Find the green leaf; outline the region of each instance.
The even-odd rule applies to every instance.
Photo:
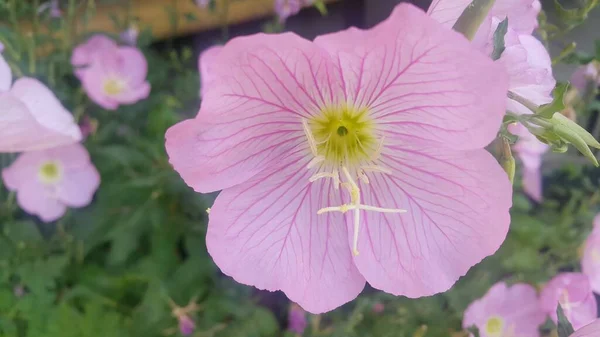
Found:
[[[501,22],[500,22],[495,32],[494,31],[493,41],[494,45],[493,50],[491,57],[494,61],[500,58],[505,49],[505,36],[507,32],[508,24],[508,16]]]
[[[473,0],[460,16],[453,27],[454,30],[464,35],[467,39],[472,40],[484,20],[495,3],[495,0]]]
[[[474,325],[473,325],[465,329],[472,334],[473,334],[474,337],[480,337],[480,333],[478,327]]]
[[[570,57],[575,51],[576,45],[577,47],[576,42],[572,42],[564,48],[557,57],[555,57],[552,61],[552,65],[555,65]]]
[[[557,85],[553,91],[553,101],[550,103],[539,107],[536,113],[536,115],[549,119],[552,118],[555,113],[561,111],[566,107],[564,103],[564,96],[569,86],[569,83],[562,83]]]
[[[560,304],[558,304],[557,309],[558,322],[557,326],[558,336],[561,337],[568,337],[572,334],[574,333],[574,328],[565,315],[563,310]]]
[[[595,43],[595,59],[599,61],[600,61],[600,40],[596,40]]]
[[[33,245],[43,241],[43,238],[37,227],[34,222],[30,221],[20,221],[18,222],[10,222],[4,225],[3,231],[6,236],[13,241],[14,244],[19,246],[24,245]]]
[[[315,6],[322,16],[326,16],[328,13],[327,8],[325,4],[322,0],[318,0],[314,2],[314,6]]]

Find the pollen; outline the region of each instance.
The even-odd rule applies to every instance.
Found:
[[[53,161],[47,161],[40,166],[38,170],[38,177],[42,183],[47,184],[54,184],[60,181],[62,176],[62,169],[61,165],[57,162]]]
[[[103,89],[106,95],[113,96],[121,94],[125,89],[126,87],[126,82],[118,78],[112,77],[110,77],[105,80],[103,84]]]
[[[497,316],[491,316],[487,321],[485,325],[485,331],[489,337],[501,337],[504,330],[504,321],[501,317]]]
[[[310,120],[302,119],[303,130],[313,157],[306,167],[309,169],[317,170],[309,179],[311,183],[321,179],[332,179],[337,190],[341,185],[350,196],[350,203],[322,208],[317,211],[318,215],[330,212],[339,212],[343,214],[351,211],[353,216],[353,239],[352,252],[354,256],[359,255],[358,246],[361,212],[366,211],[382,213],[405,213],[407,210],[380,207],[361,204],[361,188],[358,181],[362,182],[365,186],[369,185],[368,171],[372,174],[391,174],[392,172],[378,163],[384,146],[384,137],[378,138],[375,126],[370,117],[367,109],[353,108],[346,106],[339,106],[322,110],[320,114]]]

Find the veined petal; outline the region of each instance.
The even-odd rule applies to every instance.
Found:
[[[391,170],[391,175],[369,175],[370,185],[363,185],[363,203],[388,208],[400,208],[408,210],[403,214],[386,214],[367,212],[362,223],[359,238],[359,254],[355,259],[358,268],[372,286],[393,294],[411,297],[427,296],[447,290],[474,265],[495,252],[504,240],[510,224],[509,210],[512,200],[511,185],[505,173],[494,158],[484,150],[461,152],[433,147],[427,149],[411,147],[409,138],[405,138],[406,147],[391,147],[382,153],[382,164]]]
[[[322,108],[336,101],[333,92],[340,83],[332,69],[333,65],[326,53],[310,42],[290,33],[276,35],[261,34],[233,39],[220,50],[219,56],[211,66],[212,86],[204,97],[200,111],[195,120],[184,121],[168,130],[166,146],[172,164],[188,184],[197,191],[205,193],[230,187],[243,182],[272,165],[291,149],[306,141],[301,119],[319,113]]]
[[[61,104],[54,94],[40,82],[31,78],[21,78],[15,82],[10,92],[0,95],[0,105],[6,110],[0,116],[0,152],[19,152],[45,149],[77,142],[82,139],[81,131],[71,115]]]
[[[508,85],[507,76],[503,68],[478,51],[461,35],[442,26],[413,5],[401,4],[395,9],[390,18],[374,28],[366,31],[354,29],[319,37],[314,42],[330,52],[342,70],[343,88],[347,100],[357,106],[366,107],[376,122],[399,132],[415,134],[446,147],[457,149],[472,149],[484,147],[494,139],[504,115]]]
[[[600,335],[600,319],[596,319],[596,320],[589,324],[579,329],[573,334],[569,337],[595,337],[599,335]]]
[[[296,155],[283,161],[280,166],[260,174],[243,184],[224,190],[217,198],[210,212],[207,239],[208,251],[223,272],[241,283],[272,291],[281,290],[293,301],[312,313],[326,312],[354,299],[363,289],[365,282],[353,263],[350,249],[346,240],[346,229],[343,216],[338,212],[316,215],[319,209],[329,205],[338,206],[341,201],[341,191],[335,190],[330,179],[322,179],[309,184],[310,171],[304,169],[310,158],[303,158]]]

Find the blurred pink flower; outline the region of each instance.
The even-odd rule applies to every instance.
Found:
[[[314,0],[275,0],[275,11],[280,21],[280,22],[284,22],[290,17],[299,13],[303,6],[311,4]]]
[[[38,14],[40,14],[43,12],[48,10],[51,17],[54,18],[59,18],[62,16],[62,12],[60,8],[60,5],[58,0],[50,0],[40,5],[37,10]]]
[[[303,334],[307,324],[306,312],[302,308],[296,304],[292,303],[289,310],[288,317],[288,330],[296,334],[301,335]]]
[[[202,7],[200,8],[205,8],[210,4],[211,0],[195,0],[197,6]]]
[[[576,330],[570,337],[596,337],[600,336],[600,319],[596,319],[591,323],[581,328]]]
[[[150,84],[146,81],[147,71],[147,63],[143,54],[139,49],[132,47],[120,47],[115,50],[111,50],[101,54],[89,67],[85,69],[81,75],[81,79],[83,87],[90,99],[102,107],[108,110],[114,110],[123,104],[133,104],[143,99],[147,98],[150,92]]]
[[[508,16],[508,28],[505,38],[505,49],[498,62],[504,65],[509,74],[509,90],[525,98],[538,105],[546,104],[552,101],[551,93],[556,83],[552,73],[551,59],[543,44],[530,34],[537,25],[537,16],[540,12],[541,6],[538,0],[497,0],[490,13],[478,31],[473,43],[476,47],[487,55],[491,55],[493,48],[493,35],[500,22]],[[434,0],[428,12],[433,18],[449,27],[453,25],[471,0]],[[521,104],[507,98],[507,110],[520,114],[528,114],[532,112]]]
[[[120,40],[125,44],[130,46],[134,46],[137,44],[138,34],[139,36],[139,31],[137,28],[137,26],[132,24],[124,31],[120,34]]]
[[[581,263],[582,267],[582,272],[588,277],[592,291],[596,293],[600,293],[600,226],[600,214],[594,218],[594,228],[586,240],[582,259]]]
[[[484,297],[471,303],[464,313],[463,323],[463,327],[467,328],[474,325],[478,327],[481,337],[517,336],[522,337],[539,337],[538,327],[545,322],[546,316],[542,310],[534,287],[526,284],[516,284],[508,288],[505,283],[501,282],[491,287]]]
[[[223,47],[221,46],[214,46],[209,48],[202,52],[199,58],[198,64],[201,82],[201,89],[200,96],[203,97],[208,89],[210,88],[214,79],[214,75],[212,73],[212,65],[218,58],[218,56]]]
[[[96,169],[90,160],[88,151],[79,143],[42,151],[33,151],[22,154],[8,167],[2,171],[2,177],[7,188],[12,191],[16,191],[18,203],[22,209],[28,213],[39,216],[44,222],[52,222],[64,215],[67,207],[76,208],[87,206],[92,200],[94,194],[100,184],[100,177]]]
[[[10,67],[2,55],[0,53],[0,94],[9,90],[12,84],[12,72]]]
[[[84,43],[77,46],[74,50],[71,57],[71,64],[76,68],[75,71],[76,76],[81,79],[84,70],[95,62],[98,58],[115,53],[118,48],[117,42],[103,35],[97,34],[90,38]]]
[[[578,67],[571,77],[570,82],[579,92],[585,92],[587,88],[588,84],[592,83],[596,85],[596,86],[600,86],[600,63],[596,60],[585,65]]]
[[[15,82],[10,91],[0,94],[0,106],[4,110],[0,115],[0,152],[18,152],[38,150],[75,143],[81,140],[82,136],[79,128],[72,116],[61,104],[57,98],[44,84],[33,78],[21,78]]]
[[[542,182],[541,167],[543,154],[548,150],[549,146],[541,142],[522,125],[520,124],[513,124],[509,126],[509,131],[513,134],[519,136],[519,141],[512,147],[521,161],[523,169],[523,185],[525,193],[538,202],[542,202]]]
[[[179,329],[180,333],[184,336],[188,336],[192,335],[195,329],[195,323],[189,316],[184,314],[185,315],[178,316],[178,321]]]
[[[385,305],[383,303],[379,302],[378,302],[373,305],[372,310],[373,312],[379,314],[385,311]]]
[[[597,317],[597,303],[592,291],[588,277],[580,273],[561,273],[548,282],[542,290],[540,300],[543,310],[551,317],[554,322],[557,322],[557,316],[556,311],[559,301],[566,316],[576,330],[591,322]]]
[[[507,79],[502,67],[472,48],[462,36],[440,25],[411,4],[399,4],[388,19],[370,30],[350,29],[308,41],[290,33],[270,35],[261,34],[233,39],[222,49],[212,69],[215,78],[196,118],[182,122],[167,130],[166,146],[170,161],[189,186],[202,193],[222,190],[210,211],[207,239],[208,251],[222,271],[239,282],[272,291],[279,290],[312,314],[329,311],[357,297],[367,281],[374,287],[393,294],[420,297],[445,291],[472,266],[497,250],[507,234],[512,191],[510,181],[495,159],[484,148],[496,135],[504,115]]]

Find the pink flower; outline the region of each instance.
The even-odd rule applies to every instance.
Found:
[[[202,52],[199,58],[198,64],[201,82],[201,92],[200,96],[203,97],[208,89],[212,86],[212,82],[214,81],[214,76],[212,73],[212,65],[218,58],[218,56],[223,47],[221,46],[214,46],[209,48]]]
[[[497,250],[507,234],[512,191],[510,181],[495,159],[484,148],[496,135],[504,115],[507,78],[501,67],[477,51],[461,35],[438,24],[413,5],[399,4],[389,19],[369,30],[350,29],[308,41],[290,33],[271,35],[260,34],[233,39],[223,48],[213,66],[214,80],[195,119],[184,121],[167,130],[166,145],[171,163],[189,186],[202,193],[222,190],[210,211],[207,239],[208,251],[222,271],[239,282],[272,291],[279,290],[312,314],[329,311],[357,297],[367,281],[374,287],[393,294],[419,297],[445,291],[472,266]]]
[[[538,202],[542,202],[542,177],[541,172],[542,156],[549,149],[548,145],[541,142],[535,136],[529,132],[527,128],[520,124],[513,124],[509,126],[509,131],[520,138],[513,147],[514,150],[521,161],[523,168],[523,184],[525,193]]]
[[[563,273],[558,275],[548,282],[541,293],[541,304],[544,311],[549,314],[553,321],[557,323],[557,316],[556,311],[559,301],[566,316],[572,324],[575,330],[593,321],[597,316],[597,307],[596,300],[592,292],[589,281],[586,275],[579,273]]]
[[[195,322],[187,315],[180,315],[182,316],[178,316],[179,327],[180,333],[184,336],[191,336],[195,329]]]
[[[139,33],[139,32],[136,26],[134,25],[130,25],[127,29],[120,34],[120,40],[125,44],[131,46],[136,46]]]
[[[506,48],[498,62],[504,65],[509,74],[509,90],[529,100],[538,105],[546,104],[552,101],[551,93],[555,85],[555,80],[553,76],[550,56],[542,44],[530,34],[537,25],[537,16],[541,8],[539,0],[498,0],[485,21],[481,26],[473,42],[476,47],[487,55],[491,55],[493,48],[493,35],[499,23],[507,16],[509,27],[505,39]],[[454,24],[464,9],[472,1],[458,0],[434,0],[428,12],[433,18],[449,27]],[[522,114],[531,112],[528,108],[508,98],[507,109],[512,112]]]
[[[39,216],[44,222],[51,222],[60,218],[65,212],[67,207],[76,208],[87,206],[92,200],[94,194],[100,184],[100,177],[96,169],[90,160],[87,150],[80,144],[73,144],[68,146],[53,148],[48,150],[27,152],[21,155],[8,167],[2,171],[2,177],[7,188],[12,191],[16,191],[18,203],[22,209],[28,213]]]
[[[205,8],[209,5],[211,0],[195,0],[197,6],[202,7],[200,8]]]
[[[306,313],[301,307],[296,304],[291,304],[290,307],[288,317],[288,329],[296,334],[302,335],[307,325]]]
[[[582,272],[588,277],[592,291],[596,293],[600,293],[600,218],[600,214],[594,218],[594,228],[586,240],[584,251],[581,263],[582,267]]]
[[[600,336],[600,319],[596,319],[591,323],[579,329],[569,337],[595,337]]]
[[[3,92],[7,91],[10,89],[12,82],[12,72],[10,67],[6,61],[0,53],[0,94]]]
[[[84,70],[95,62],[99,58],[108,54],[116,53],[118,46],[115,41],[103,35],[97,34],[88,39],[86,42],[76,47],[73,52],[71,58],[71,64],[76,68],[75,73],[80,80]]]
[[[51,17],[54,18],[59,18],[62,16],[62,12],[60,8],[60,5],[58,0],[51,0],[46,2],[39,6],[37,10],[38,14],[40,14],[45,11],[48,10]]]
[[[302,9],[303,5],[303,0],[275,0],[275,10],[281,22],[285,22],[288,18],[298,13]]]
[[[379,301],[372,306],[372,311],[377,314],[383,313],[385,309],[385,305]]]
[[[17,152],[38,150],[75,143],[81,140],[82,136],[79,128],[72,116],[61,104],[55,95],[43,84],[36,79],[28,78],[21,78],[14,83],[9,92],[0,93],[0,105],[3,109],[3,113],[0,113],[0,152]]]
[[[147,71],[147,63],[145,58],[139,49],[132,47],[120,47],[115,50],[110,50],[103,53],[87,68],[82,73],[80,78],[84,89],[92,101],[104,108],[108,110],[114,110],[123,104],[133,104],[143,99],[147,98],[150,92],[150,84],[146,81]]]
[[[535,288],[526,284],[516,284],[508,288],[505,283],[501,282],[496,284],[488,291],[484,297],[471,303],[464,313],[463,323],[463,327],[467,328],[474,325],[478,327],[481,337],[517,336],[522,337],[539,337],[538,327],[544,322],[546,318],[545,314],[541,309],[537,296]]]
[[[594,61],[585,65],[578,67],[576,71],[571,76],[570,82],[578,91],[582,93],[586,91],[589,84],[592,84],[598,86],[600,85],[600,76],[599,72],[600,66],[600,62]]]

